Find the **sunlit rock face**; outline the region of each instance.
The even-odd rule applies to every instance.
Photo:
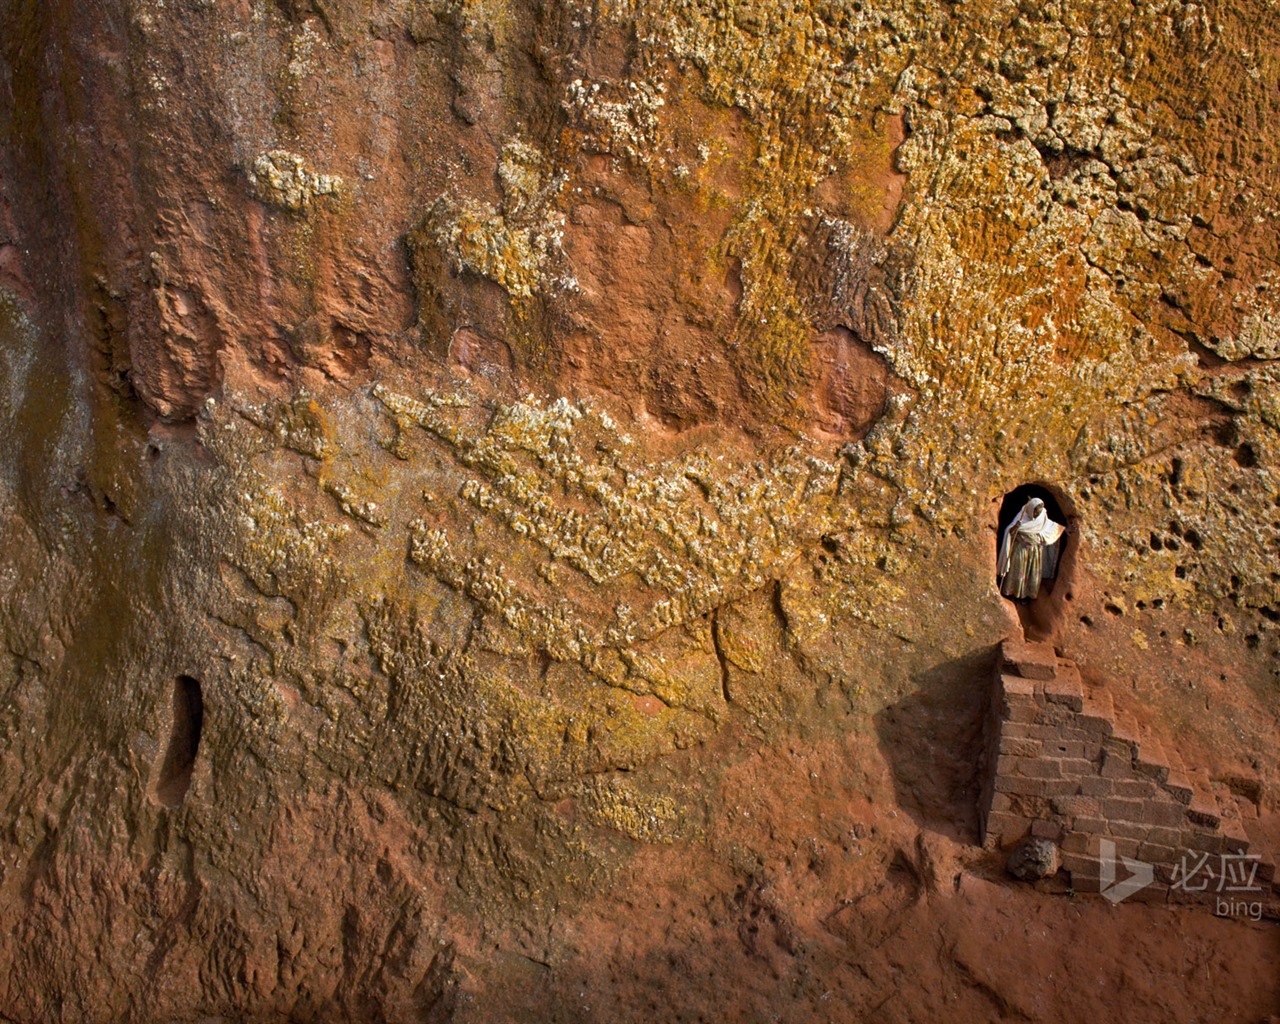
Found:
[[[476,0],[1,0],[0,12],[0,899],[0,1018],[17,1021],[871,1019],[1100,1015],[1122,1004],[1139,1019],[1261,1018],[1276,1007],[1275,934],[1199,909],[1081,903],[999,879],[1000,858],[977,847],[977,765],[994,645],[1010,634],[1048,640],[1223,793],[1251,804],[1259,835],[1276,839],[1280,700],[1280,319],[1276,289],[1280,23],[1263,0],[1204,3],[666,0],[650,3]],[[1071,521],[1061,575],[1035,607],[1015,608],[995,588],[996,521],[1006,493],[1039,485]],[[1186,976],[1186,942],[1197,944],[1213,985]]]

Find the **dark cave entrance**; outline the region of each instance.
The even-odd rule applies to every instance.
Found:
[[[1029,602],[1015,602],[1010,598],[1003,598],[1015,604],[1027,639],[1053,642],[1065,617],[1067,604],[1074,599],[1073,586],[1077,552],[1077,519],[1074,508],[1063,492],[1045,483],[1034,482],[1020,485],[1000,497],[995,526],[995,546],[992,555],[993,573],[998,562],[1000,544],[1005,531],[1028,500],[1038,498],[1042,500],[1051,519],[1066,526],[1067,530],[1060,540],[1056,574],[1043,582],[1038,596]]]
[[[181,675],[174,680],[172,696],[172,721],[169,740],[155,787],[155,797],[164,807],[175,808],[181,804],[190,786],[202,732],[204,713],[202,691],[199,681],[189,676]]]

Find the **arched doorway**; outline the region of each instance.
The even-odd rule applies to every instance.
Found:
[[[1066,606],[1075,598],[1072,590],[1078,549],[1077,521],[1073,505],[1060,490],[1043,482],[1029,482],[1017,486],[992,503],[998,505],[995,526],[995,545],[992,554],[992,570],[995,574],[1001,540],[1007,527],[1011,524],[1028,500],[1038,498],[1043,501],[1050,518],[1066,527],[1067,531],[1060,540],[1055,576],[1043,581],[1038,597],[1028,602],[1014,602],[1006,597],[1016,608],[1027,639],[1053,643],[1066,616]]]

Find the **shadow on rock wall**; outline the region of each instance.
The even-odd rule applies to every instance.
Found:
[[[892,775],[896,800],[922,828],[934,830],[962,842],[975,842],[977,833],[976,805],[983,719],[986,713],[988,685],[995,649],[985,648],[945,662],[912,677],[917,688],[877,713],[874,720],[880,749]]]

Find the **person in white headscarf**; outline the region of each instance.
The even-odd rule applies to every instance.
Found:
[[[1056,573],[1060,542],[1066,527],[1051,520],[1041,498],[1031,498],[1004,532],[998,557],[998,573],[1002,594],[1017,599],[1033,600],[1038,594],[1042,581],[1053,578]]]

